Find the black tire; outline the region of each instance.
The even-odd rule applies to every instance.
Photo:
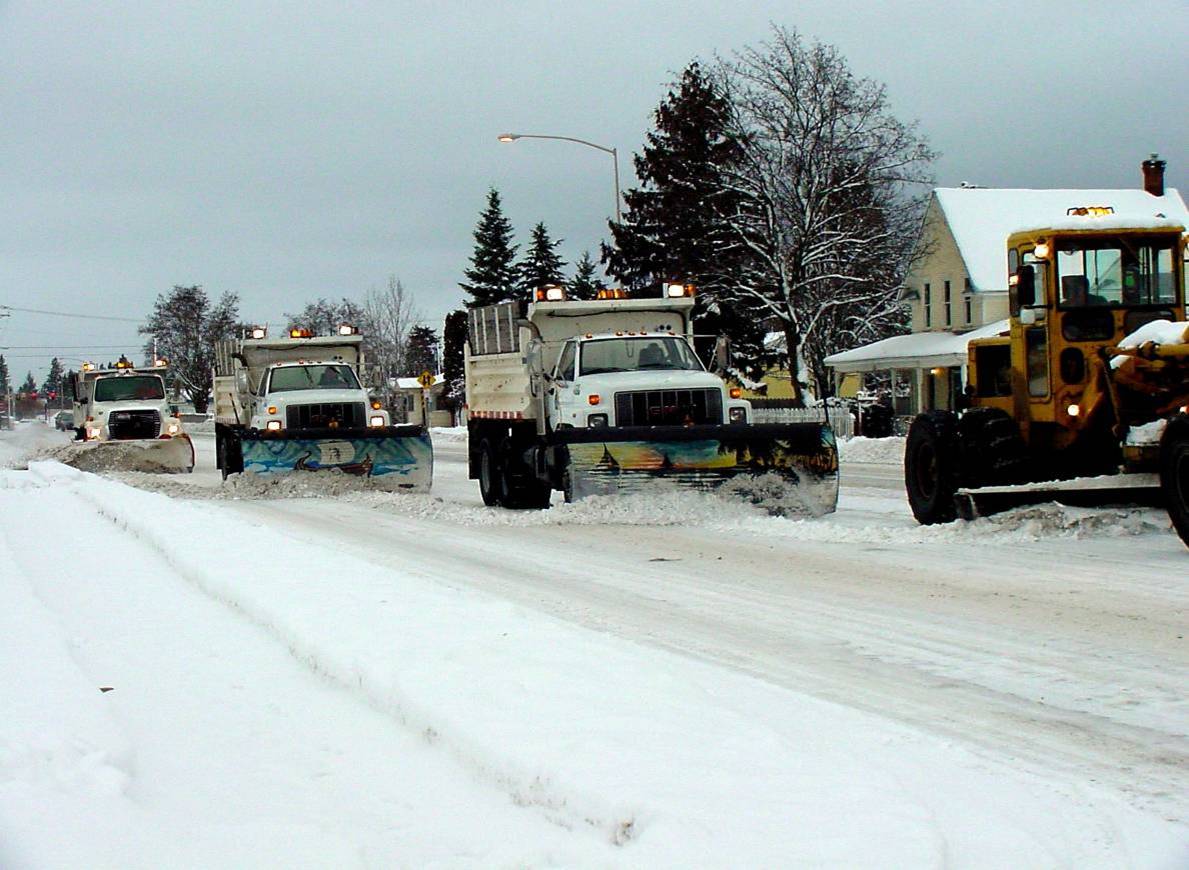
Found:
[[[216,449],[217,453],[217,464],[221,472],[223,481],[227,479],[230,474],[243,472],[243,458],[239,439],[233,434],[229,432],[224,432],[222,437],[217,439]]]
[[[961,461],[961,485],[971,487],[1020,483],[1027,479],[1027,449],[1016,423],[1006,412],[996,408],[981,407],[969,410],[958,420],[958,439]]]
[[[922,525],[950,522],[956,518],[955,495],[961,478],[959,441],[956,416],[948,411],[930,411],[918,415],[911,424],[906,441],[904,465],[906,491],[913,515]]]
[[[547,509],[550,505],[552,489],[548,482],[539,479],[533,467],[524,461],[522,449],[518,449],[514,441],[506,440],[501,444],[502,500],[503,507],[511,509],[534,510]]]
[[[1169,420],[1160,442],[1160,474],[1161,486],[1169,515],[1175,529],[1183,542],[1189,547],[1189,416],[1181,414]]]
[[[482,500],[486,506],[498,506],[502,500],[502,472],[495,449],[489,440],[485,439],[480,443],[479,454],[479,465],[478,478]]]

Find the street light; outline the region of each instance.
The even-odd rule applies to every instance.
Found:
[[[621,199],[617,150],[588,141],[572,137],[549,135],[510,133],[503,133],[498,136],[499,142],[510,143],[522,138],[539,139],[547,139],[572,142],[590,147],[611,155],[613,162],[615,190],[615,207],[616,223],[621,223]]]

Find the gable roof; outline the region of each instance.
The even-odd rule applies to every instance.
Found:
[[[1006,239],[1010,234],[1025,228],[1056,227],[1068,221],[1067,209],[1080,206],[1110,206],[1115,210],[1114,222],[1127,221],[1143,226],[1159,215],[1183,226],[1189,226],[1189,213],[1177,189],[1167,189],[1164,196],[1158,198],[1139,189],[1097,190],[1059,189],[935,188],[934,197],[948,224],[975,289],[982,291],[1007,291]]]

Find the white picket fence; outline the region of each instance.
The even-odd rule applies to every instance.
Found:
[[[823,408],[813,408],[756,407],[753,402],[753,413],[756,423],[780,423],[819,422],[823,420]],[[832,408],[827,412],[830,425],[837,438],[851,438],[854,434],[854,419],[850,413],[842,409]]]

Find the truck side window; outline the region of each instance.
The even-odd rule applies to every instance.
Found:
[[[572,341],[567,343],[563,350],[559,359],[556,376],[557,379],[563,381],[574,381],[574,366],[576,355],[576,344]]]

